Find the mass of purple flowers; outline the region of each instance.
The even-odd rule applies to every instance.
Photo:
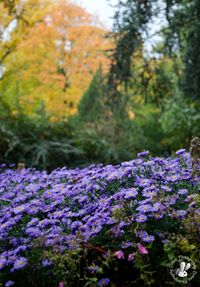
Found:
[[[4,286],[30,286],[25,284],[35,268],[41,272],[49,272],[48,276],[57,283],[43,286],[58,286],[61,280],[64,286],[76,286],[75,283],[69,284],[66,273],[58,270],[70,268],[67,264],[67,259],[62,268],[60,258],[77,253],[81,260],[77,266],[77,272],[81,268],[81,273],[77,275],[78,280],[84,277],[79,285],[95,277],[90,286],[110,286],[111,282],[115,283],[120,280],[121,287],[129,279],[116,277],[120,270],[137,268],[141,264],[151,262],[160,248],[168,253],[169,242],[176,244],[176,238],[187,241],[187,246],[195,246],[188,251],[175,246],[174,256],[188,252],[198,252],[197,244],[191,233],[195,233],[194,238],[199,234],[200,230],[199,218],[200,212],[199,202],[200,178],[192,176],[190,155],[181,149],[176,158],[151,158],[148,152],[139,153],[136,159],[116,165],[93,165],[83,169],[71,169],[65,168],[57,169],[49,173],[32,169],[21,169],[9,168],[2,165],[0,169],[0,283]],[[194,225],[187,229],[187,222],[191,217]],[[170,261],[167,253],[162,257]],[[29,274],[25,280],[21,274]],[[162,267],[165,274],[168,267]],[[129,280],[138,280],[132,276]],[[127,275],[127,270],[121,272]],[[38,281],[35,286],[41,286]],[[169,275],[168,280],[173,280]]]

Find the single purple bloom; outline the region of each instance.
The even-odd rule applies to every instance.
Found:
[[[5,287],[13,286],[15,283],[12,281],[10,280],[5,283]]]
[[[196,194],[191,194],[193,195],[188,195],[184,201],[185,202],[190,202],[191,201],[199,195]]]
[[[121,248],[125,249],[131,246],[132,246],[132,242],[124,242],[121,244]]]
[[[106,286],[110,283],[110,279],[108,278],[104,278],[100,280],[99,280],[97,284],[97,286],[101,287]]]
[[[170,192],[172,189],[170,187],[163,185],[162,184],[161,189],[167,192]]]
[[[177,210],[176,213],[178,217],[183,218],[184,218],[187,213],[185,210]]]
[[[128,256],[128,260],[129,262],[134,260],[135,257],[134,254],[129,254]]]
[[[21,269],[25,267],[27,263],[27,259],[23,257],[21,257],[15,261],[14,264],[14,269],[16,270]]]
[[[91,266],[90,266],[87,268],[89,272],[94,273],[99,269],[99,266],[95,265],[97,266],[93,265]]]
[[[144,214],[139,214],[136,219],[137,222],[140,223],[145,222],[147,220],[147,216]]]
[[[3,162],[0,166],[1,168],[5,168],[6,166],[5,162],[4,164]]]
[[[176,202],[178,198],[177,196],[173,196],[169,197],[166,197],[166,203],[170,205],[174,205]]]
[[[155,211],[159,211],[160,210],[162,206],[159,202],[155,202],[153,205],[154,212]]]
[[[163,218],[163,214],[159,213],[161,214],[158,213],[156,213],[152,216],[156,219],[162,219]]]
[[[147,190],[149,189],[145,190],[142,192],[142,195],[145,197],[150,197],[151,198],[157,194],[156,190]]]
[[[189,207],[193,207],[196,206],[197,202],[196,201],[192,201],[189,205]]]
[[[138,243],[137,246],[140,254],[148,254],[148,249],[147,251],[146,246],[145,248],[142,244]]]
[[[54,239],[47,239],[45,243],[45,244],[47,247],[52,246],[56,243],[55,242]]]
[[[140,186],[141,187],[150,187],[152,184],[152,179],[145,178],[141,178],[137,177],[135,183],[135,184]]]
[[[145,157],[149,155],[149,151],[144,151],[139,153],[136,155],[139,157]]]
[[[145,235],[142,239],[144,242],[149,243],[153,242],[155,239],[155,237],[151,235],[147,235],[149,234]]]
[[[173,175],[169,178],[170,181],[175,182],[179,180],[179,175],[177,174],[178,175],[175,174]]]
[[[139,208],[138,206],[136,210],[140,212],[146,213],[153,210],[152,209],[152,208],[150,204],[142,204],[144,205],[140,205]]]
[[[43,267],[48,267],[52,265],[52,261],[50,261],[47,259],[43,260],[42,263]]]
[[[176,151],[176,155],[181,155],[185,154],[186,150],[184,149],[179,149],[181,150]]]
[[[186,189],[179,189],[178,192],[179,195],[186,195],[188,192],[188,190]]]
[[[71,225],[72,230],[73,229],[77,229],[84,224],[80,221],[74,221]]]
[[[163,239],[162,242],[163,244],[167,244],[171,241],[167,239]]]
[[[7,262],[5,258],[1,258],[3,259],[0,259],[0,270],[4,268],[3,267],[6,265],[6,261]]]
[[[125,199],[133,198],[136,197],[136,196],[138,193],[136,188],[129,188],[128,190],[127,188],[125,195]]]
[[[124,256],[124,252],[120,250],[121,251],[117,251],[113,254],[119,259],[124,259],[125,257]]]

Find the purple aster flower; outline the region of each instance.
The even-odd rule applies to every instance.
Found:
[[[48,248],[48,246],[53,246],[55,243],[54,239],[47,239],[45,243],[45,244]]]
[[[26,206],[23,204],[24,205],[17,206],[17,207],[13,209],[13,212],[16,214],[22,213],[26,210]]]
[[[168,179],[172,182],[175,182],[179,180],[179,175],[177,174],[175,174],[173,175]]]
[[[174,205],[176,202],[178,198],[177,196],[170,196],[166,197],[166,203],[170,205]]]
[[[147,220],[147,216],[144,214],[139,214],[136,219],[137,222],[140,223],[145,222]]]
[[[149,151],[144,151],[139,153],[136,155],[139,157],[145,157],[149,155]]]
[[[72,230],[73,229],[77,229],[84,224],[80,221],[74,221],[71,225]]]
[[[99,266],[96,265],[92,265],[87,268],[89,272],[94,273],[99,269]]]
[[[150,204],[143,204],[145,205],[140,205],[139,208],[138,206],[136,210],[140,212],[146,213],[152,211],[152,208]]]
[[[9,166],[10,168],[15,167],[15,163],[10,163]]]
[[[6,166],[5,162],[4,164],[3,162],[0,166],[1,168],[5,168]]]
[[[134,254],[129,254],[128,256],[128,260],[129,262],[134,260],[135,257]]]
[[[5,283],[5,287],[13,286],[15,283],[12,281],[10,280]]]
[[[108,278],[102,278],[102,279],[98,281],[97,286],[101,287],[106,286],[110,283],[110,279]]]
[[[179,149],[181,150],[176,151],[176,155],[181,155],[185,154],[186,150],[184,149]]]
[[[3,267],[6,265],[6,261],[7,262],[5,258],[1,258],[3,259],[0,259],[0,270],[4,268]]]
[[[192,201],[189,205],[189,207],[195,207],[197,203],[196,201]]]
[[[188,195],[184,201],[185,202],[190,202],[191,201],[199,195],[196,194],[191,194],[193,195]]]
[[[148,249],[147,251],[146,246],[145,248],[142,244],[138,243],[137,246],[140,254],[148,254]]]
[[[124,252],[120,250],[121,251],[117,251],[113,254],[119,259],[124,259],[125,257],[124,256]]]
[[[170,187],[163,185],[162,184],[161,189],[167,192],[170,192],[172,189]]]
[[[137,177],[135,183],[135,184],[140,186],[143,187],[148,187],[152,184],[152,180],[147,178],[141,178]]]
[[[144,205],[150,203],[152,199],[153,198],[149,197],[144,200],[142,200],[140,201],[140,205]]]
[[[163,239],[162,242],[163,244],[167,244],[171,241],[167,239]]]
[[[188,193],[188,190],[186,189],[179,189],[178,192],[179,195],[184,195]]]
[[[162,206],[159,202],[155,202],[153,205],[154,212],[155,211],[159,211],[160,210]]]
[[[123,174],[125,178],[127,176],[129,179],[132,175],[131,176],[132,170],[132,169],[129,168],[124,170],[124,174]]]
[[[176,213],[178,217],[183,218],[186,216],[187,212],[184,210],[177,210]]]
[[[42,235],[42,233],[39,228],[35,227],[28,227],[25,231],[26,235],[27,234],[31,237],[37,238],[38,237]]]
[[[48,267],[52,265],[52,261],[51,261],[47,259],[43,260],[42,263],[43,267]]]
[[[21,257],[15,261],[14,264],[14,269],[16,270],[21,269],[25,267],[27,263],[27,259],[23,257]]]
[[[152,216],[156,219],[162,219],[163,218],[163,214],[159,213],[161,214],[158,213],[156,213]]]
[[[142,239],[144,242],[149,243],[153,242],[155,239],[156,238],[152,235],[150,235],[146,234]]]
[[[38,224],[39,220],[39,218],[33,218],[28,222],[27,227],[30,227]]]
[[[121,244],[121,248],[125,249],[131,246],[132,246],[132,242],[124,242]]]
[[[136,197],[136,196],[138,193],[136,188],[131,188],[127,189],[127,190],[125,194],[125,199],[133,198]]]
[[[143,189],[142,195],[145,197],[151,197],[151,198],[157,194],[156,190],[152,190],[146,189],[144,191]]]
[[[116,178],[117,180],[118,174],[116,171],[112,173],[107,176],[107,180],[110,181],[114,181]]]
[[[114,213],[116,210],[119,210],[123,208],[123,205],[117,204],[118,205],[114,205],[111,209]]]

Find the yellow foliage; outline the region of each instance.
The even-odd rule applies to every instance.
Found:
[[[108,69],[109,61],[105,55],[105,50],[111,47],[110,41],[105,38],[107,31],[98,24],[94,24],[93,17],[82,8],[69,1],[33,0],[28,0],[23,2],[23,21],[19,22],[13,30],[12,35],[12,40],[17,38],[17,44],[14,51],[4,62],[5,68],[5,84],[0,84],[0,88],[4,87],[5,92],[13,93],[13,97],[15,97],[16,91],[16,81],[18,84],[18,102],[27,113],[33,113],[37,106],[43,102],[48,113],[57,118],[75,113],[80,98],[88,86],[95,72],[101,63],[104,70]],[[2,13],[0,11],[0,23],[4,21]],[[6,83],[11,85],[6,89]],[[23,25],[27,22],[27,27]]]

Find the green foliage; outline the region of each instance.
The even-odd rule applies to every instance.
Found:
[[[53,93],[49,88],[54,86],[54,81],[50,81],[50,86],[46,85],[45,92],[40,94],[36,100],[28,102],[32,92],[39,87],[39,82],[34,81],[34,90],[28,79],[23,76],[11,83],[12,78],[17,72],[14,55],[11,62],[14,64],[1,75],[0,138],[0,161],[8,163],[15,162],[21,162],[29,166],[51,169],[60,166],[87,165],[93,163],[116,163],[133,158],[140,151],[144,149],[149,150],[153,155],[170,154],[175,150],[188,145],[191,137],[200,135],[199,84],[199,70],[200,64],[198,51],[199,41],[199,1],[186,0],[182,1],[176,0],[149,1],[127,0],[118,2],[115,11],[113,33],[111,33],[114,43],[110,51],[110,69],[107,75],[103,73],[103,68],[99,67],[88,89],[84,92],[78,107],[78,113],[72,117],[57,117],[57,123],[45,114],[44,110],[36,111],[40,105],[39,99],[45,99]],[[145,51],[147,40],[152,31],[148,25],[162,18],[164,20],[158,32],[159,37],[152,48],[151,54]],[[56,102],[60,105],[62,101],[60,91],[55,87],[56,95],[48,103],[53,107]],[[35,72],[37,76],[39,72],[36,67]],[[27,13],[31,7],[27,6]],[[37,47],[34,51],[37,56]],[[29,64],[24,57],[26,65]],[[26,88],[24,94],[22,87]],[[19,31],[17,26],[15,32]]]
[[[196,1],[193,1],[192,5],[189,11],[192,18],[192,24],[189,31],[187,38],[187,44],[185,56],[185,68],[184,89],[185,93],[188,98],[191,98],[198,102],[199,105],[200,101],[200,56],[199,52],[200,30],[200,3],[198,0],[194,0]]]
[[[19,114],[15,116],[8,114],[0,119],[1,124],[0,125],[0,161],[7,163],[23,163],[27,166],[32,167],[36,167],[42,169],[51,169],[59,166],[70,165],[73,160],[73,157],[82,154],[80,148],[76,148],[73,143],[72,136],[72,132],[68,124],[64,123],[51,123],[46,115],[41,115],[36,118],[31,118],[23,114]]]
[[[104,102],[103,102],[105,98],[104,96],[106,91],[105,90],[105,85],[102,72],[102,68],[100,66],[99,68],[96,72],[87,91],[85,92],[80,101],[78,109],[81,120],[85,121],[86,122],[98,121],[100,118],[103,111]]]
[[[119,1],[117,8],[118,8],[114,16],[114,33],[113,35],[116,45],[111,57],[112,61],[108,78],[108,83],[111,89],[114,88],[115,90],[118,84],[125,84],[125,91],[131,75],[131,58],[133,54],[141,44],[141,28],[145,28],[148,22],[151,15],[151,2],[145,1],[141,6],[141,1],[135,0],[129,0],[127,1]]]
[[[170,146],[171,150],[175,151],[179,146],[179,148],[188,145],[191,138],[196,135],[196,136],[200,135],[200,116],[199,109],[193,104],[185,100],[179,95],[174,99],[174,98],[167,101],[165,106],[165,110],[161,116],[160,121],[163,130],[165,134],[166,140],[165,138],[166,143]]]

